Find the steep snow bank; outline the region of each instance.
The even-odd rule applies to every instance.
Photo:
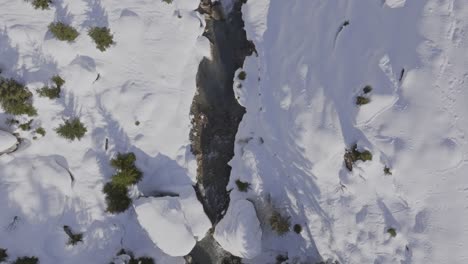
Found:
[[[172,256],[183,256],[188,254],[195,245],[196,241],[187,225],[179,200],[173,197],[167,197],[165,198],[143,198],[136,201],[134,205],[140,223],[157,247],[166,253]]]
[[[468,242],[468,223],[462,219],[468,219],[465,171],[468,167],[468,128],[466,103],[468,95],[466,88],[468,59],[467,55],[468,8],[459,1],[337,0],[328,1],[248,1],[244,8],[244,17],[249,38],[254,40],[259,56],[247,58],[244,68],[248,78],[234,87],[237,97],[247,110],[237,135],[236,154],[231,163],[231,200],[250,198],[260,205],[271,203],[291,216],[291,222],[301,224],[304,230],[298,235],[291,232],[281,237],[265,229],[262,242],[267,251],[250,263],[275,262],[269,255],[287,252],[289,258],[311,263],[330,257],[342,263],[465,263],[468,256],[463,248]],[[344,149],[356,143],[372,152],[372,161],[356,163],[356,169],[350,172],[343,166]],[[373,87],[369,104],[358,107],[354,102],[366,84]],[[251,182],[249,193],[238,192],[234,183],[235,179]],[[268,225],[267,215],[258,210],[262,224]],[[392,238],[387,232],[387,228],[395,228],[397,235]],[[389,167],[392,174],[385,174],[384,166]]]
[[[9,133],[0,130],[0,154],[8,152],[15,148],[15,147],[18,143],[18,139]]]
[[[191,186],[186,188],[180,189],[180,197],[141,198],[136,201],[134,205],[140,225],[144,228],[156,246],[169,255],[174,256],[185,256],[192,250],[195,245],[196,241],[203,238],[211,225],[210,221],[204,213],[201,205],[196,199],[195,192]]]
[[[260,254],[262,250],[261,237],[262,239],[262,232],[259,221],[256,214],[254,206],[251,202],[244,200],[238,200],[231,203],[224,217],[217,225],[215,230],[214,237],[219,244],[227,251],[236,256],[248,259],[252,259]]]
[[[109,161],[118,152],[135,152],[138,165],[145,176],[139,187],[131,189],[136,196],[149,192],[156,192],[190,186],[195,181],[196,164],[190,150],[189,132],[191,127],[189,113],[196,86],[196,75],[202,56],[209,56],[209,43],[203,36],[204,22],[195,10],[199,4],[199,0],[174,0],[171,4],[161,1],[102,0],[98,1],[78,0],[53,1],[49,10],[34,9],[29,1],[2,0],[0,10],[0,65],[3,77],[13,77],[25,84],[34,95],[33,102],[38,111],[31,131],[18,131],[26,143],[22,149],[9,156],[3,155],[0,160],[17,159],[14,173],[24,173],[23,183],[14,182],[23,188],[13,188],[13,181],[1,187],[9,190],[0,194],[2,201],[10,201],[4,197],[13,197],[18,203],[0,202],[0,208],[2,221],[0,228],[0,247],[6,247],[11,255],[37,254],[41,263],[109,263],[120,247],[133,251],[137,256],[149,255],[158,263],[182,263],[182,258],[169,256],[156,247],[139,224],[132,209],[117,215],[107,214],[105,200],[102,191],[103,185],[115,171],[109,165]],[[183,196],[181,191],[181,207],[190,207],[190,226],[197,237],[202,235],[208,226],[203,219],[203,211],[194,194]],[[81,140],[71,142],[58,136],[54,130],[67,118],[78,116],[89,131]],[[89,27],[108,26],[114,37],[115,44],[104,52],[98,51],[88,35]],[[52,21],[60,21],[75,27],[80,34],[73,43],[55,40],[47,28]],[[65,81],[60,98],[54,100],[38,97],[36,89],[50,83],[50,78],[58,73]],[[41,170],[34,161],[36,156],[53,157],[74,176],[73,185],[67,172],[61,181],[51,169]],[[65,224],[84,233],[84,242],[72,247],[66,246],[66,237],[61,227]],[[47,225],[32,226],[20,212],[39,213],[44,207],[41,217],[50,220]],[[21,216],[15,232],[6,231],[3,227],[8,225],[15,215]],[[47,134],[34,140],[35,130],[38,126],[43,127]],[[6,177],[4,173],[13,173],[12,165],[1,171],[0,178]],[[163,183],[146,186],[147,182]],[[29,164],[36,165],[34,169],[28,168]],[[27,199],[30,193],[35,199]],[[71,187],[73,195],[69,195]]]

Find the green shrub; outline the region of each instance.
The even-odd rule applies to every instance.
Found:
[[[142,173],[135,167],[133,168],[124,169],[113,176],[112,180],[112,184],[115,185],[125,186],[126,187],[137,183],[141,180],[142,176]]]
[[[58,87],[53,87],[45,86],[41,88],[36,90],[39,96],[42,97],[48,97],[49,99],[53,99],[61,97],[60,96],[61,89]]]
[[[161,0],[164,2],[168,4],[170,4],[174,1],[172,0]]]
[[[366,162],[364,161],[368,161],[372,160],[372,155],[369,151],[365,150],[366,151],[359,152],[359,154],[357,156],[357,160],[360,160]]]
[[[362,96],[357,96],[356,99],[356,104],[360,106],[360,105],[364,105],[369,103],[370,101],[370,99],[366,97]]]
[[[12,79],[6,79],[0,78],[0,103],[5,112],[9,114],[16,115],[20,115],[25,114],[29,116],[33,116],[37,115],[37,111],[32,104],[32,93],[23,85]]]
[[[67,25],[61,22],[54,22],[49,25],[49,29],[51,32],[58,40],[71,42],[75,40],[79,35],[78,31],[73,27],[69,25]]]
[[[300,234],[302,231],[302,226],[298,224],[295,224],[293,227],[294,232],[298,234]]]
[[[19,125],[19,128],[23,130],[23,131],[27,131],[31,130],[31,125],[33,121],[33,119],[32,119],[27,122]]]
[[[126,211],[130,207],[132,200],[128,196],[128,191],[126,186],[115,185],[110,182],[104,186],[103,191],[106,197],[105,197],[107,205],[107,211],[111,213],[120,213]]]
[[[110,163],[112,167],[113,167],[118,170],[122,170],[133,167],[136,160],[136,157],[134,153],[130,152],[128,153],[118,153],[115,158],[112,159]]]
[[[49,9],[50,4],[52,4],[52,0],[33,0],[32,3],[33,7],[36,9],[43,9],[41,10]]]
[[[135,124],[137,126],[141,125],[140,124],[140,121],[136,121]]]
[[[66,120],[64,124],[60,125],[56,130],[57,134],[67,139],[72,140],[78,139],[79,140],[84,136],[87,131],[87,129],[84,125],[79,119],[80,118],[73,118],[69,120]]]
[[[230,255],[223,257],[220,264],[242,264],[242,259],[239,257],[231,255]]]
[[[365,150],[361,152],[357,149],[357,144],[353,144],[352,148],[346,150],[345,153],[344,158],[346,167],[351,171],[354,163],[359,160],[363,161],[363,162],[372,160],[372,155],[370,151],[366,150]]]
[[[384,169],[384,174],[387,175],[392,175],[391,169],[389,167],[385,166]]]
[[[46,86],[45,86],[42,88],[36,90],[41,97],[47,97],[50,99],[55,99],[60,97],[61,89],[61,88],[65,82],[59,75],[56,75],[51,78],[52,82],[56,85],[50,86],[52,87]]]
[[[370,85],[366,85],[363,89],[364,94],[366,94],[370,93],[373,89]]]
[[[43,136],[45,136],[46,132],[44,128],[40,127],[36,129],[35,132],[40,135]]]
[[[388,228],[387,230],[387,234],[388,233],[392,236],[390,237],[395,237],[397,234],[395,229],[393,228]]]
[[[70,227],[66,225],[63,228],[65,233],[69,236],[69,239],[67,243],[69,245],[75,245],[80,242],[83,242],[83,234],[81,233],[73,233]]]
[[[238,78],[240,80],[245,80],[247,75],[245,71],[241,71],[240,73],[239,71]]]
[[[281,264],[285,262],[289,259],[288,256],[285,256],[280,254],[276,256],[276,264]]]
[[[281,236],[282,235],[290,231],[290,218],[282,215],[279,212],[275,211],[274,211],[269,220],[271,226],[273,230],[277,232],[277,234]]]
[[[239,191],[243,192],[247,192],[250,187],[251,184],[247,182],[242,182],[241,180],[237,179],[235,182]]]
[[[14,264],[37,264],[39,263],[39,259],[38,258],[33,256],[34,257],[20,257],[16,259],[13,263]]]
[[[106,199],[108,206],[107,211],[113,213],[117,213],[125,211],[131,205],[131,200],[128,196],[128,186],[138,183],[142,178],[142,173],[135,165],[136,157],[134,153],[130,152],[131,153],[118,153],[115,158],[110,161],[111,166],[115,168],[118,171],[113,176],[111,182],[106,184],[104,188],[104,192],[106,193]]]
[[[110,32],[110,29],[106,27],[94,27],[90,29],[88,33],[95,43],[97,48],[101,51],[104,51],[112,45],[116,43],[113,40],[113,36]]]
[[[6,260],[8,257],[7,250],[2,248],[0,248],[0,262],[6,261]]]
[[[154,260],[152,258],[148,257],[141,257],[137,259],[131,258],[129,262],[127,263],[130,264],[155,264]]]

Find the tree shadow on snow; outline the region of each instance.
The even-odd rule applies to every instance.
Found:
[[[87,5],[88,9],[85,14],[87,18],[82,24],[81,26],[87,28],[98,26],[99,27],[107,27],[109,26],[107,13],[105,9],[102,5],[100,0],[86,0]]]

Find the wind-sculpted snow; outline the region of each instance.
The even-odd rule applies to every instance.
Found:
[[[465,263],[468,256],[463,248],[468,242],[467,222],[462,220],[468,218],[466,179],[468,145],[466,139],[468,129],[466,101],[468,97],[466,86],[468,8],[460,1],[392,1],[268,1],[247,1],[243,9],[248,37],[254,41],[259,56],[250,56],[244,65],[247,76],[245,81],[237,80],[233,88],[239,101],[247,110],[236,138],[236,154],[231,163],[231,203],[246,198],[254,201],[263,229],[263,254],[248,263],[272,263],[278,254],[311,263],[330,258],[343,263]],[[269,217],[273,209],[290,216],[291,226],[298,224],[303,227],[300,235],[292,231],[280,237],[269,228]],[[345,168],[343,157],[346,149],[356,144],[372,153],[372,161],[357,161],[351,173]],[[357,106],[356,101],[366,85],[372,86],[368,104]],[[248,193],[237,191],[236,179],[251,183]],[[395,238],[387,231],[392,228],[397,232]]]
[[[252,259],[260,254],[262,250],[261,242],[262,232],[254,207],[251,202],[244,200],[239,200],[230,204],[230,206],[221,222],[217,224],[214,235],[214,237],[219,244],[226,250],[233,254],[233,255],[248,259]]]
[[[132,251],[136,257],[147,256],[154,258],[157,263],[181,263],[183,258],[170,256],[155,246],[146,232],[140,225],[132,207],[123,213],[115,215],[106,212],[106,203],[103,188],[115,172],[108,162],[119,152],[135,152],[136,166],[144,173],[141,185],[129,187],[129,195],[135,199],[142,195],[160,194],[169,191],[178,195],[182,207],[188,207],[190,227],[198,239],[211,227],[191,186],[195,182],[196,162],[190,151],[190,106],[196,90],[196,75],[200,61],[209,54],[209,43],[203,36],[204,20],[195,10],[200,2],[196,0],[176,0],[171,4],[158,0],[129,1],[115,0],[58,0],[53,2],[48,10],[34,9],[30,1],[0,0],[0,69],[4,78],[12,78],[25,85],[33,94],[32,102],[38,113],[35,117],[16,116],[19,122],[24,123],[32,119],[31,130],[20,130],[17,125],[9,126],[4,121],[13,117],[0,110],[0,130],[18,133],[21,143],[17,151],[0,156],[0,185],[1,193],[0,212],[0,248],[6,248],[12,262],[17,256],[36,255],[42,263],[109,263],[121,248]],[[70,141],[58,136],[55,129],[66,120],[78,116],[88,131],[81,140]],[[116,42],[104,52],[98,50],[88,34],[89,27],[108,26]],[[47,29],[53,21],[61,21],[74,27],[80,33],[74,42],[58,41]],[[58,99],[39,97],[35,90],[49,84],[53,75],[60,75],[65,81]],[[66,224],[74,231],[83,233],[83,241],[74,246],[67,245],[67,237],[63,229]],[[45,136],[39,135],[35,130],[41,126],[45,131]],[[11,232],[4,229],[13,222],[15,227]],[[0,149],[8,142],[2,136]]]
[[[9,152],[15,148],[18,143],[18,140],[12,135],[4,131],[1,131],[0,129],[0,154],[1,154]]]

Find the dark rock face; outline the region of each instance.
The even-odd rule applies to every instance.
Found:
[[[233,81],[236,70],[242,67],[246,57],[252,54],[255,50],[253,43],[247,40],[241,9],[244,0],[236,1],[231,12],[227,15],[223,13],[223,9],[219,2],[212,3],[211,0],[201,0],[198,11],[205,15],[206,26],[204,36],[208,38],[211,44],[212,60],[205,58],[200,63],[197,75],[197,93],[194,98],[191,109],[192,121],[192,129],[190,135],[192,146],[192,152],[196,155],[198,166],[196,191],[207,215],[214,226],[222,219],[229,205],[230,200],[229,193],[226,189],[230,177],[231,167],[227,164],[234,155],[234,143],[239,124],[245,112],[245,108],[238,104],[233,91]],[[224,263],[240,263],[240,259],[224,251],[209,233],[203,240],[199,241],[190,254],[186,257],[187,263],[219,264]]]
[[[218,1],[213,3],[209,0],[202,0],[198,10],[205,15],[207,25],[204,35],[211,41],[212,60],[205,58],[200,62],[197,78],[197,94],[194,98],[191,110],[193,127],[190,136],[192,143],[192,152],[196,155],[198,164],[197,181],[197,192],[207,214],[214,225],[220,221],[229,204],[229,194],[226,189],[229,179],[231,168],[227,163],[231,160],[234,154],[234,143],[239,124],[245,112],[244,108],[238,104],[233,91],[233,82],[235,71],[242,67],[246,56],[250,55],[255,51],[253,43],[247,40],[241,13],[242,1],[236,2],[231,13],[224,15]]]

